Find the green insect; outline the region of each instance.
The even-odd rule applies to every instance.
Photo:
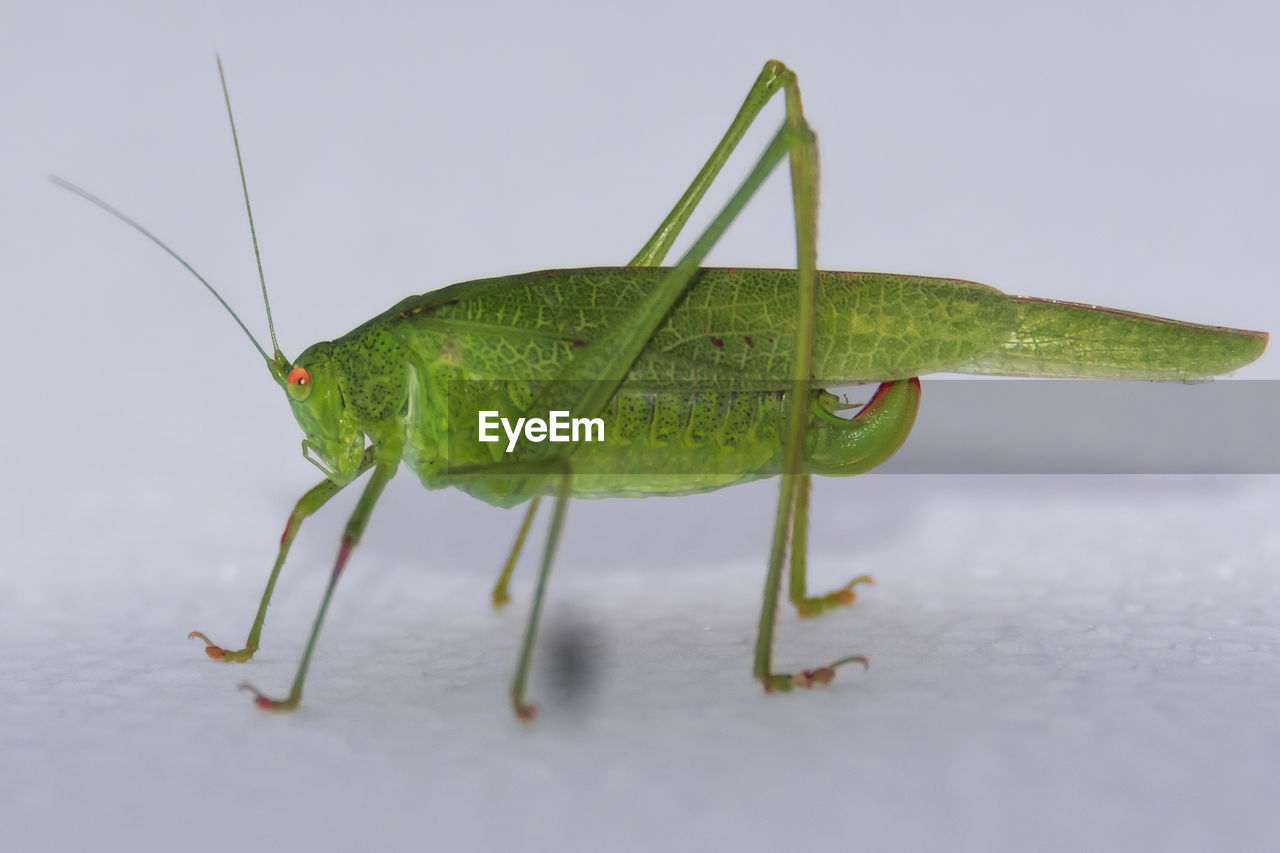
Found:
[[[242,663],[254,657],[276,581],[302,522],[362,474],[371,473],[341,538],[340,548],[289,694],[276,700],[245,684],[264,710],[291,710],[299,704],[317,638],[335,588],[385,486],[403,463],[430,490],[453,486],[496,506],[530,504],[492,595],[496,606],[506,603],[508,582],[542,497],[555,498],[549,532],[510,693],[512,709],[524,721],[536,712],[524,696],[543,600],[570,497],[685,495],[778,475],[781,483],[752,672],[768,693],[828,683],[840,665],[866,660],[855,655],[794,674],[773,671],[772,641],[784,567],[789,567],[789,598],[804,617],[851,603],[863,576],[828,594],[808,594],[805,563],[810,477],[860,474],[891,457],[912,429],[920,398],[919,375],[933,372],[1118,379],[1198,379],[1232,371],[1258,358],[1268,343],[1265,333],[1185,323],[1111,309],[1012,296],[973,282],[901,275],[816,270],[817,151],[794,73],[780,62],[768,61],[716,149],[663,222],[627,266],[545,271],[458,284],[403,301],[336,340],[313,344],[291,363],[279,350],[266,303],[274,354],[268,354],[233,312],[283,391],[304,434],[303,455],[323,470],[325,479],[297,500],[243,649],[227,651],[196,631],[211,658]],[[796,269],[711,269],[698,266],[764,181],[785,158],[789,163],[798,258]],[[763,106],[779,91],[785,95],[785,120],[730,200],[674,267],[660,266],[689,217]],[[874,397],[851,418],[825,386],[880,382]],[[136,222],[77,187],[53,180],[108,210],[171,253],[232,311],[197,272]],[[557,419],[571,416],[587,428],[575,441],[553,442]]]

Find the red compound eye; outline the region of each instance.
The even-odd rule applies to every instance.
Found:
[[[300,401],[305,400],[311,389],[311,378],[309,372],[304,368],[295,366],[287,376],[287,390],[291,398]]]

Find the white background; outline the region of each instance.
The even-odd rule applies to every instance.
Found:
[[[298,714],[265,716],[233,688],[242,678],[284,692],[354,495],[344,495],[304,528],[278,591],[257,663],[217,667],[184,634],[197,627],[230,646],[243,639],[288,508],[315,479],[279,390],[234,325],[172,260],[98,211],[44,182],[55,171],[137,215],[220,287],[256,331],[265,327],[213,55],[225,60],[285,353],[348,330],[404,296],[465,279],[541,268],[624,263],[665,213],[725,127],[766,57],[794,66],[822,149],[822,266],[968,277],[1008,290],[1233,326],[1280,330],[1276,17],[1267,3],[1040,4],[656,2],[625,12],[604,3],[312,4],[302,13],[258,3],[25,5],[0,12],[0,282],[4,283],[5,473],[0,514],[0,825],[14,849],[315,849],[518,845],[523,849],[844,847],[1261,848],[1276,835],[1275,784],[1280,768],[1279,489],[1271,478],[867,478],[818,485],[810,562],[817,588],[869,571],[881,581],[852,609],[809,624],[781,615],[778,665],[807,667],[856,650],[873,658],[869,673],[847,671],[823,694],[765,698],[747,677],[775,487],[768,483],[680,501],[578,502],[571,508],[533,689],[544,713],[532,728],[513,723],[504,704],[533,570],[523,565],[510,612],[492,615],[486,597],[518,519],[454,493],[426,494],[404,475],[388,490],[342,583]],[[713,254],[711,263],[785,266],[793,259],[785,181],[775,179]],[[576,689],[555,686],[555,635],[586,645],[591,674]],[[730,171],[740,175],[779,120],[775,105]],[[1271,353],[1239,376],[1280,379]]]

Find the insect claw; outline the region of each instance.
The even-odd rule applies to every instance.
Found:
[[[836,606],[850,606],[856,598],[856,592],[854,588],[859,584],[875,585],[875,579],[868,575],[862,575],[855,578],[833,594]]]
[[[855,587],[860,584],[874,585],[875,581],[871,576],[862,575],[855,578],[842,587],[824,596],[809,597],[796,602],[797,612],[800,618],[805,619],[815,618],[830,610],[840,607],[852,605],[857,596]]]
[[[821,686],[825,686],[832,682],[836,676],[836,669],[850,663],[861,663],[865,670],[869,665],[867,658],[859,654],[839,659],[828,665],[791,674],[772,674],[760,678],[766,693],[781,692],[789,692],[795,688],[810,689]]]
[[[820,668],[813,673],[813,680],[817,683],[824,685],[829,683],[835,676],[835,670],[842,666],[852,663],[857,663],[862,665],[865,670],[869,669],[869,661],[864,655],[852,655],[835,661],[828,665]]]
[[[256,651],[256,647],[243,649],[236,651],[230,651],[216,645],[204,634],[198,631],[193,631],[188,634],[188,638],[197,638],[206,643],[205,652],[210,659],[219,661],[240,663],[250,661]]]
[[[225,659],[226,652],[220,647],[215,644],[204,634],[198,631],[192,631],[187,635],[189,639],[196,638],[206,643],[205,651],[210,659],[219,660]]]
[[[254,702],[257,707],[263,710],[280,712],[295,710],[299,703],[299,698],[291,696],[284,700],[273,700],[246,682],[242,682],[237,689],[254,694]]]
[[[819,667],[821,668],[805,670],[790,677],[795,686],[805,689],[810,689],[816,686],[824,686],[830,683],[835,677],[835,671],[829,667]]]

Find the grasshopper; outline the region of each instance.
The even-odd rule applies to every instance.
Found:
[[[315,344],[291,361],[279,350],[258,262],[274,353],[268,354],[212,286],[179,256],[132,219],[76,186],[53,180],[127,222],[179,260],[226,307],[263,357],[303,431],[302,453],[325,477],[297,500],[243,649],[224,649],[196,631],[211,659],[242,663],[254,657],[276,582],[302,522],[362,474],[371,474],[349,519],[290,692],[278,700],[248,685],[259,708],[281,711],[298,707],[321,626],[339,580],[384,488],[403,463],[429,490],[453,486],[497,506],[529,505],[492,597],[498,607],[508,600],[507,586],[542,497],[553,497],[552,518],[509,697],[517,719],[533,719],[526,688],[545,591],[571,497],[682,495],[779,475],[780,485],[752,672],[768,693],[828,684],[839,666],[867,661],[857,654],[793,674],[773,671],[773,635],[784,567],[789,569],[789,598],[804,617],[852,603],[862,576],[827,594],[809,595],[804,567],[811,476],[847,476],[867,471],[897,452],[914,423],[920,400],[919,376],[933,372],[1113,379],[1200,379],[1232,371],[1256,359],[1267,346],[1266,333],[1193,324],[1093,306],[1014,296],[975,282],[894,274],[818,271],[816,261],[817,147],[794,72],[775,59],[766,63],[722,139],[667,217],[626,266],[544,271],[462,283],[404,300],[340,338]],[[785,158],[789,166],[797,250],[796,269],[712,269],[699,265],[763,182]],[[674,267],[661,266],[678,235],[761,109],[781,91],[786,117],[744,181]],[[598,440],[545,441],[548,421],[567,414],[601,425]],[[870,401],[849,418],[826,386],[880,383]],[[525,441],[493,441],[485,417],[523,424]],[[252,234],[252,214],[225,78],[218,62]]]

